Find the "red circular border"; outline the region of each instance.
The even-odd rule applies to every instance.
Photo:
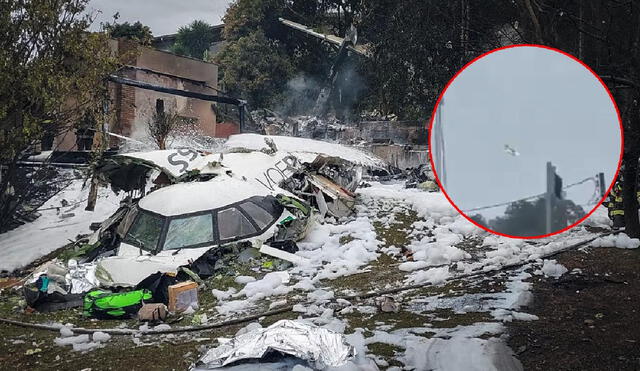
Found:
[[[598,75],[587,65],[575,56],[561,50],[547,46],[535,44],[517,44],[498,48],[485,53],[475,58],[463,66],[448,82],[440,94],[433,109],[428,129],[428,138],[429,160],[437,183],[443,193],[451,205],[463,216],[470,222],[480,228],[490,233],[514,239],[536,239],[548,237],[564,232],[578,225],[594,213],[596,209],[602,205],[615,183],[621,166],[624,148],[624,133],[619,109],[611,93],[606,85]],[[480,59],[495,52],[516,47],[535,47],[550,50],[566,56],[577,62],[587,69],[601,84],[609,96],[617,114],[620,132],[621,144],[620,155],[616,172],[610,185],[605,195],[594,208],[578,221],[560,230],[547,234],[535,236],[514,236],[494,231],[474,221],[458,208],[449,196],[442,185],[435,170],[435,166],[431,149],[432,129],[436,115],[436,112],[442,98],[453,81],[467,68]]]

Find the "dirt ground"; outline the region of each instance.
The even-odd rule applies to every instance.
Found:
[[[526,370],[640,370],[640,249],[631,250],[592,248],[585,251],[570,251],[555,258],[571,271],[578,268],[577,273],[563,275],[560,279],[534,278],[534,301],[526,312],[537,315],[539,321],[523,322],[518,321],[508,324],[510,336],[509,344]]]

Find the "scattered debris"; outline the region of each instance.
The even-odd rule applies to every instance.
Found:
[[[393,297],[389,296],[383,296],[377,300],[378,308],[379,306],[380,311],[385,312],[398,312],[400,308],[399,304],[397,303]]]
[[[198,286],[195,282],[189,281],[184,281],[168,287],[168,305],[169,311],[176,313],[191,310],[196,310],[199,308],[198,299]]]
[[[167,306],[163,303],[145,303],[138,312],[137,316],[139,321],[155,323],[160,322],[165,320],[168,314],[168,310]]]
[[[337,333],[309,324],[298,321],[286,320],[281,320],[266,328],[258,328],[237,335],[231,339],[218,339],[220,345],[216,348],[210,349],[198,362],[196,369],[210,369],[222,367],[239,361],[254,360],[260,359],[270,352],[274,351],[297,357],[308,362],[310,366],[319,369],[327,367],[338,367],[345,364],[348,360],[356,355],[354,348],[346,343],[345,337],[341,334]]]

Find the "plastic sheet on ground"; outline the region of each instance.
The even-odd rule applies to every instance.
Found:
[[[231,339],[218,339],[221,345],[208,351],[199,361],[196,369],[212,369],[222,367],[238,361],[260,359],[271,351],[275,351],[294,356],[309,362],[314,367],[320,369],[327,367],[337,367],[345,364],[351,357],[355,356],[355,349],[347,344],[343,335],[314,325],[290,320],[281,320],[266,328],[252,331],[235,337]]]

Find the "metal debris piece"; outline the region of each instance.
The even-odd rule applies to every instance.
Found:
[[[306,265],[310,264],[310,259],[297,255],[281,250],[277,249],[265,244],[260,248],[259,252],[280,259],[290,262],[296,265]]]
[[[216,348],[210,349],[199,361],[196,367],[200,369],[212,369],[222,367],[240,360],[260,359],[271,350],[294,356],[309,362],[312,367],[320,369],[327,367],[337,367],[343,365],[356,354],[355,348],[347,344],[343,335],[314,325],[290,320],[281,320],[266,328],[261,328],[235,337],[231,339],[219,339],[220,345]]]
[[[385,296],[380,298],[379,297],[378,304],[379,307],[382,312],[398,312],[399,310],[399,305],[395,300],[393,297],[387,296]]]

